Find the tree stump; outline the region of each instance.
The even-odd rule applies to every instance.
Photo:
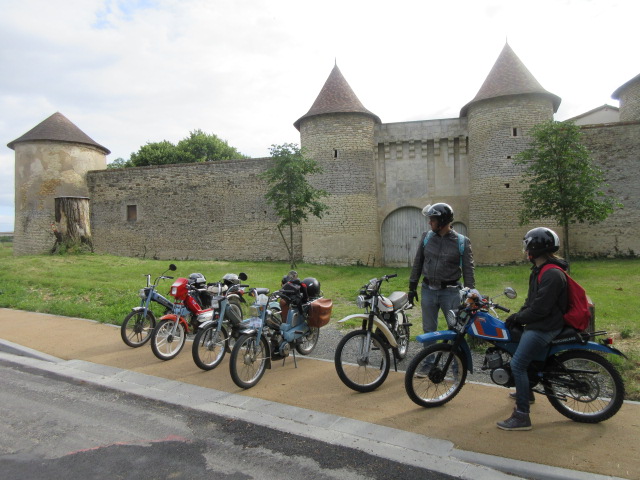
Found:
[[[89,199],[85,197],[57,197],[55,200],[55,220],[56,224],[54,230],[56,241],[52,251],[55,252],[63,244],[67,249],[71,247],[87,248],[93,252],[90,224],[90,214]]]

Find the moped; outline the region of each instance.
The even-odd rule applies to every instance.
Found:
[[[168,269],[159,276],[151,284],[151,274],[145,274],[147,284],[145,288],[140,289],[139,294],[141,301],[139,306],[132,308],[131,312],[124,318],[121,327],[121,337],[125,344],[134,348],[142,346],[150,339],[152,331],[156,326],[156,318],[150,307],[151,302],[156,302],[165,308],[165,313],[173,309],[173,303],[157,291],[159,280],[170,279],[174,277],[164,275],[168,271],[174,271],[178,268],[174,264],[170,264]]]
[[[243,330],[242,322],[243,318],[242,304],[246,302],[244,298],[244,289],[250,286],[238,283],[248,278],[244,272],[238,275],[232,274],[225,275],[221,281],[208,285],[207,289],[212,295],[211,302],[212,318],[200,323],[192,348],[192,354],[195,364],[203,370],[211,370],[217,367],[222,361],[226,353],[231,351],[232,346]]]
[[[413,307],[406,292],[398,291],[393,292],[387,297],[383,296],[380,290],[383,282],[396,277],[396,273],[372,279],[362,287],[356,300],[357,307],[366,309],[364,313],[350,315],[338,321],[339,323],[354,319],[359,319],[363,322],[360,329],[347,333],[338,344],[335,353],[334,362],[338,376],[345,385],[358,392],[371,392],[384,383],[390,370],[390,349],[393,353],[395,370],[397,371],[397,360],[405,358],[409,345],[411,324],[408,320],[405,312]]]
[[[169,360],[175,358],[181,351],[186,341],[187,334],[197,332],[199,325],[213,317],[213,312],[211,308],[203,309],[196,298],[201,297],[204,292],[199,292],[195,281],[185,278],[177,278],[170,288],[170,295],[175,298],[171,313],[166,314],[160,318],[151,335],[151,347],[155,356],[162,360]],[[203,279],[202,274],[197,274]]]
[[[294,347],[293,353],[294,363],[296,367],[295,351],[303,355],[309,355],[316,346],[319,336],[319,328],[327,324],[330,319],[332,304],[331,300],[322,298],[320,294],[320,283],[315,279],[310,277],[301,281],[298,288],[295,282],[287,282],[282,289],[269,296],[269,288],[252,289],[250,293],[256,300],[250,308],[250,318],[244,321],[247,329],[236,342],[231,353],[230,364],[231,377],[237,386],[247,389],[256,385],[262,377],[266,368],[270,369],[272,357],[282,358],[284,362]]]
[[[457,311],[450,311],[446,318],[449,329],[417,335],[418,342],[431,344],[420,351],[408,366],[405,377],[405,388],[412,401],[423,407],[434,407],[442,405],[453,399],[463,387],[468,371],[473,372],[472,354],[465,337],[477,338],[492,344],[486,351],[482,370],[489,370],[491,381],[507,388],[515,386],[510,366],[510,361],[518,346],[520,330],[510,330],[497,316],[496,310],[510,311],[489,298],[463,289],[461,293],[461,304]],[[604,354],[611,354],[624,357],[623,353],[612,347],[613,340],[608,338],[596,343],[590,339],[607,334],[603,330],[591,333],[579,332],[567,324],[560,333],[550,344],[531,364],[528,372],[532,391],[544,396],[559,413],[576,422],[597,423],[612,417],[621,407],[624,397],[624,385],[620,374]],[[509,298],[516,298],[516,291],[508,287],[502,292]]]

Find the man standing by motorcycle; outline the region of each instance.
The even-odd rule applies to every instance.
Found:
[[[451,225],[453,218],[453,210],[447,203],[437,203],[425,207],[421,213],[428,218],[430,230],[422,234],[410,275],[408,299],[412,304],[418,300],[417,288],[421,274],[423,278],[421,291],[422,297],[421,304],[423,329],[424,333],[437,331],[439,309],[446,316],[449,310],[456,310],[460,303],[458,283],[462,276],[464,280],[464,286],[473,289],[475,285],[473,257],[470,240],[454,230]],[[422,377],[429,371],[430,366],[425,364],[417,374]]]
[[[567,262],[555,255],[560,245],[559,238],[553,230],[542,227],[533,229],[526,233],[523,239],[523,249],[529,261],[533,263],[529,281],[528,296],[520,311],[509,316],[505,322],[510,330],[524,326],[521,339],[510,363],[517,391],[509,395],[516,400],[516,406],[510,418],[497,423],[498,428],[511,431],[531,430],[530,405],[534,400],[533,394],[530,390],[529,380],[527,371],[530,363],[560,332],[564,325],[563,315],[567,305],[567,280],[563,272],[568,268]],[[543,266],[549,263],[557,264],[562,270],[555,268],[548,269],[537,279]]]

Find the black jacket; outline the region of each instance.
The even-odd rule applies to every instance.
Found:
[[[567,262],[561,259],[552,259],[539,267],[533,266],[529,281],[528,295],[523,306],[516,316],[516,322],[525,325],[527,329],[544,330],[551,330],[563,327],[565,323],[563,317],[567,307],[567,280],[563,271],[553,268],[545,271],[538,283],[538,275],[543,266],[549,263],[555,264],[566,270],[568,266]]]

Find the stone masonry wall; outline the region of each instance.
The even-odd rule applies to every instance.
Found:
[[[571,251],[581,255],[614,256],[640,255],[640,190],[637,172],[640,167],[640,122],[586,126],[582,128],[583,141],[590,151],[595,164],[600,166],[605,174],[605,181],[608,185],[604,192],[613,196],[623,204],[623,208],[617,210],[603,222],[595,225],[581,224],[570,227]]]
[[[375,141],[377,145],[377,187],[380,225],[393,210],[407,206],[413,206],[421,209],[429,203],[442,202],[450,203],[456,213],[456,220],[468,224],[469,169],[467,151],[467,117],[463,118],[384,124],[376,126]]]
[[[551,119],[554,113],[551,101],[544,97],[531,95],[525,96],[497,98],[472,105],[469,109],[470,189],[469,205],[470,224],[469,233],[473,246],[474,258],[478,264],[508,263],[522,260],[522,237],[530,227],[517,225],[520,206],[520,195],[523,187],[519,185],[520,169],[513,165],[513,158],[528,146],[527,135],[532,126]]]
[[[332,114],[306,118],[300,123],[301,145],[309,156],[317,161],[324,170],[323,174],[314,176],[310,181],[315,186],[329,192],[330,196],[322,200],[330,209],[322,219],[310,218],[303,229],[303,249],[305,262],[321,264],[344,264],[367,263],[370,258],[381,258],[375,182],[375,167],[373,138],[374,122],[371,117],[361,114]]]
[[[620,99],[620,122],[633,121],[640,121],[640,79],[639,79],[624,89],[624,91]]]
[[[89,172],[87,178],[91,199],[94,245],[97,252],[117,255],[163,259],[201,259],[275,261],[288,261],[288,255],[276,226],[279,220],[264,198],[269,185],[257,176],[269,167],[271,159],[257,159],[119,169]],[[301,240],[300,229],[296,228],[294,239],[296,253],[301,254]],[[136,219],[128,219],[131,207],[135,206]]]
[[[15,214],[14,255],[23,255],[49,253],[55,242],[51,225],[55,220],[55,198],[67,196],[76,197],[88,197],[89,193],[85,181],[85,175],[88,170],[106,168],[106,158],[104,152],[96,148],[80,144],[59,142],[40,141],[15,144]]]

